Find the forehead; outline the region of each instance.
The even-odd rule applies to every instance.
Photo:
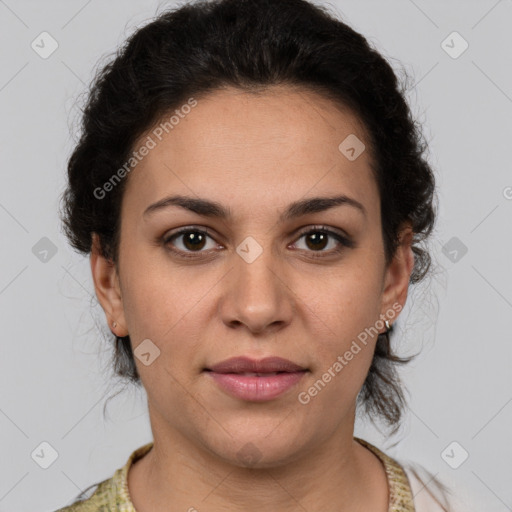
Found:
[[[350,195],[361,202],[375,201],[378,194],[371,170],[370,148],[362,122],[347,109],[311,91],[280,86],[271,88],[256,94],[234,89],[219,90],[195,99],[195,106],[166,114],[140,138],[134,150],[151,140],[151,148],[130,174],[123,203],[141,212],[148,204],[171,194],[180,193],[210,198],[239,206],[261,204],[264,196],[270,204],[282,203],[287,196],[292,200],[308,195],[328,195],[337,192]],[[355,145],[357,152],[366,147],[356,159],[347,157],[346,148]]]

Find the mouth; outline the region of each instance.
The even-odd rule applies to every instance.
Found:
[[[245,357],[236,357],[224,361],[204,369],[205,373],[211,377],[221,390],[231,396],[245,401],[258,402],[273,400],[296,386],[306,373],[308,369],[290,361],[279,357],[271,357],[260,360],[255,360]]]
[[[253,376],[262,377],[272,376],[284,373],[290,373],[292,372],[287,372],[281,371],[283,372],[244,372],[240,373],[224,372],[218,372],[216,373],[221,373],[228,374],[226,373],[233,374],[243,376],[250,376],[255,377]]]
[[[216,373],[252,374],[263,375],[297,372],[306,370],[306,368],[289,360],[279,357],[269,357],[259,360],[252,359],[248,357],[243,356],[241,357],[234,357],[223,361],[205,369],[207,371],[212,371]]]

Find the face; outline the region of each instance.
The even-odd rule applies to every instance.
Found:
[[[135,359],[148,399],[153,436],[162,438],[179,437],[210,455],[242,466],[248,457],[258,467],[277,465],[312,452],[337,434],[352,436],[356,398],[369,369],[378,333],[384,330],[381,314],[393,322],[404,304],[413,260],[407,230],[393,263],[385,265],[378,189],[371,171],[369,146],[362,126],[352,114],[310,91],[275,87],[257,95],[226,88],[201,98],[167,133],[156,126],[141,138],[134,150],[151,139],[156,143],[129,174],[122,205],[119,258],[117,269],[93,250],[91,263],[97,294],[110,323],[117,322],[116,334],[130,336],[133,349],[143,357]],[[241,355],[256,361],[278,356],[298,365],[301,370],[272,376],[225,375],[210,371],[216,364]],[[357,158],[341,144],[350,135],[367,146]],[[180,202],[165,199],[178,196],[195,201]],[[329,202],[314,198],[345,198]]]

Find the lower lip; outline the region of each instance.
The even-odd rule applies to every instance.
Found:
[[[289,390],[299,382],[306,372],[284,372],[276,375],[264,376],[245,376],[238,374],[226,374],[209,371],[208,373],[221,388],[229,394],[237,398],[248,401],[261,402],[271,400],[279,396]]]

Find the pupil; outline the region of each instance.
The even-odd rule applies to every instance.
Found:
[[[327,237],[325,233],[314,233],[309,236],[308,240],[313,240],[313,247],[311,248],[320,248],[320,249],[325,247],[325,240],[326,242]],[[322,244],[323,241],[324,243],[321,247],[320,247],[314,245],[319,243]]]
[[[198,233],[190,233],[187,235],[185,235],[185,242],[184,240],[185,246],[189,249],[198,249],[202,248],[201,243],[204,243],[204,238],[202,234]]]

